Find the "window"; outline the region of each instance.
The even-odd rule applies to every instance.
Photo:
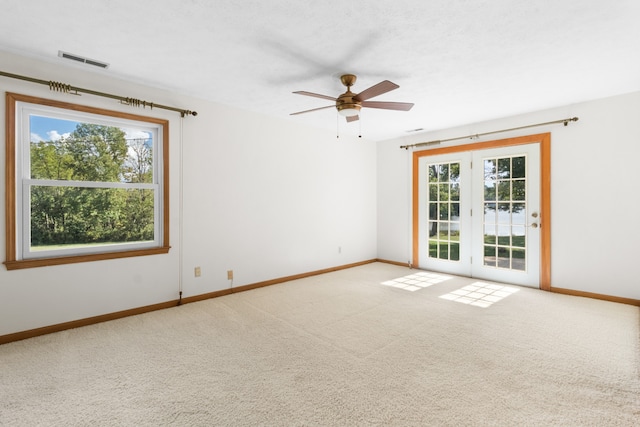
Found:
[[[163,253],[169,251],[168,206],[168,121],[8,93],[7,98],[6,183],[7,207],[6,268],[13,269]]]

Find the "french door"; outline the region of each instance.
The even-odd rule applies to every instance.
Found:
[[[418,218],[414,220],[414,248],[417,252],[417,264],[420,268],[460,275],[536,287],[541,287],[541,175],[540,143],[532,143],[490,147],[474,150],[419,156],[417,162],[417,192],[418,210],[413,212]]]

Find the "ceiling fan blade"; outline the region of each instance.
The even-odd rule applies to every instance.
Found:
[[[347,116],[346,119],[347,122],[351,122],[359,120],[359,116],[357,115],[353,116]]]
[[[367,89],[356,95],[353,99],[357,101],[364,101],[371,98],[375,97],[388,92],[395,89],[399,88],[398,85],[387,80],[385,80]]]
[[[321,107],[308,110],[301,111],[289,114],[292,115],[296,115],[311,112],[329,108],[335,108],[335,105],[331,105],[329,106]]]
[[[362,107],[383,109],[403,111],[409,111],[414,105],[413,103],[395,102],[383,102],[369,101],[365,101],[361,103]]]
[[[329,100],[334,101],[336,101],[337,98],[325,95],[313,93],[305,91],[296,91],[292,93],[303,95],[315,97]]]

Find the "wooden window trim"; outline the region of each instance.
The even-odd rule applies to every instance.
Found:
[[[6,259],[3,265],[10,270],[85,262],[168,253],[170,248],[169,237],[169,121],[164,119],[150,117],[103,109],[13,93],[6,92],[6,96],[5,185],[5,231]],[[163,130],[163,137],[161,142],[163,157],[163,180],[162,184],[163,200],[162,212],[163,220],[162,228],[163,233],[161,246],[146,249],[117,251],[89,254],[55,257],[21,260],[17,259],[16,244],[16,150],[17,139],[16,126],[16,102],[23,102],[112,117],[123,119],[147,122],[160,125]]]
[[[551,138],[550,132],[478,143],[472,143],[446,147],[416,151],[413,154],[412,169],[412,239],[413,265],[418,267],[419,253],[419,237],[418,233],[419,217],[419,169],[418,162],[421,157],[462,152],[476,151],[486,149],[538,143],[540,150],[540,180],[540,209],[540,230],[541,234],[540,265],[540,289],[551,291],[551,201],[550,197],[551,187],[550,169],[551,157],[550,146]]]

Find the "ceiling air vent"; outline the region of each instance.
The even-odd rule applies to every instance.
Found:
[[[109,67],[110,64],[99,61],[83,57],[78,55],[72,54],[67,52],[59,51],[58,54],[59,57],[90,65],[98,67],[105,69]]]

